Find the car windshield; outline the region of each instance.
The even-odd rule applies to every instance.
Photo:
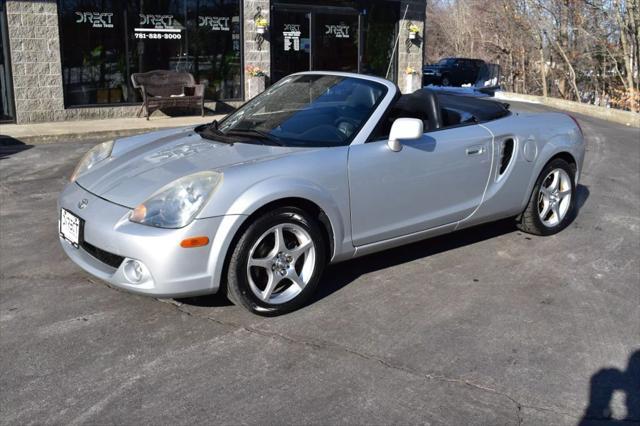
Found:
[[[288,77],[273,86],[229,116],[219,124],[216,130],[227,137],[250,137],[269,143],[285,146],[302,147],[320,147],[348,145],[375,110],[387,91],[386,86],[376,82],[353,77],[308,74]]]

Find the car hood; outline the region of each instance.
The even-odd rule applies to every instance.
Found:
[[[98,164],[89,172],[79,177],[77,183],[86,190],[102,198],[125,207],[134,208],[164,186],[181,177],[202,171],[213,170],[221,171],[231,166],[271,159],[286,155],[305,148],[276,147],[250,143],[238,143],[230,144],[214,141],[200,137],[193,128],[170,131],[166,131],[117,140],[114,145],[111,157]]]

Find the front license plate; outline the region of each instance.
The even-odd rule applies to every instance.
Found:
[[[61,209],[60,218],[60,227],[59,231],[62,238],[63,238],[69,242],[77,248],[79,244],[80,227],[80,223],[81,219],[65,209]]]

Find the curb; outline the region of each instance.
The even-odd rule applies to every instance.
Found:
[[[75,121],[44,123],[39,123],[28,125],[4,125],[0,130],[0,145],[10,145],[19,142],[25,144],[36,145],[63,142],[70,142],[82,140],[91,140],[95,141],[126,137],[161,130],[194,126],[224,117],[223,114],[203,117],[186,117],[178,119],[166,119],[154,120],[150,122],[143,119],[132,118],[86,121]]]
[[[101,131],[78,133],[54,134],[35,136],[22,136],[18,138],[0,134],[0,144],[6,141],[18,140],[26,144],[33,145],[39,145],[63,142],[71,142],[85,140],[98,140],[102,139],[106,140],[131,136],[159,130],[165,130],[173,127],[151,127],[149,128]],[[185,126],[176,126],[176,128]]]
[[[577,102],[554,98],[505,92],[496,92],[495,97],[497,99],[520,102],[535,103],[544,105],[605,120],[636,128],[640,128],[640,113],[596,106]]]

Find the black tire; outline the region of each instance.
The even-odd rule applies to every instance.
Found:
[[[273,316],[290,312],[304,306],[316,290],[326,263],[326,244],[318,221],[302,209],[294,207],[281,207],[267,213],[256,220],[246,228],[233,249],[227,270],[227,297],[235,304],[241,306],[258,315]],[[281,224],[292,224],[303,228],[309,235],[315,247],[315,265],[310,280],[298,295],[285,303],[277,304],[267,303],[256,296],[250,286],[247,274],[247,266],[251,249],[265,233],[273,227]]]
[[[542,170],[534,186],[533,190],[526,208],[517,219],[517,225],[520,230],[535,235],[546,236],[555,234],[561,231],[569,225],[574,218],[576,213],[576,207],[575,168],[564,160],[558,158],[549,162]],[[539,215],[538,208],[540,189],[543,184],[544,179],[555,169],[562,169],[567,173],[570,179],[571,191],[571,197],[569,207],[564,217],[554,226],[549,226],[545,225]]]
[[[452,86],[451,85],[451,81],[448,75],[446,75],[442,77],[441,82],[441,86],[446,87]]]

